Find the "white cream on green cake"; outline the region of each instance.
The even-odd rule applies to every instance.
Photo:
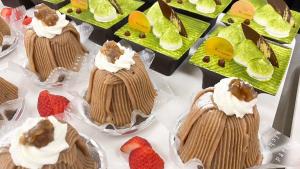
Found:
[[[178,33],[179,31],[173,23],[169,21],[166,17],[162,16],[155,22],[155,23],[152,30],[154,35],[158,38],[160,38],[166,31],[166,30],[170,28],[176,30]]]
[[[253,108],[256,106],[257,102],[257,98],[255,98],[250,101],[244,101],[237,98],[230,90],[230,86],[233,80],[236,80],[232,78],[226,78],[224,79],[223,79],[218,83],[214,86],[213,99],[214,103],[217,105],[218,109],[222,111],[228,116],[234,116],[234,115],[238,118],[242,118],[246,115],[249,114],[253,114]]]
[[[95,9],[94,14],[95,21],[96,20],[100,22],[109,22],[117,18],[118,15],[116,10],[112,5],[111,3],[105,0],[101,0],[97,3],[99,3]]]
[[[245,37],[242,31],[240,24],[236,25],[238,24],[233,24],[229,26],[224,28],[218,33],[218,37],[219,37],[223,38],[227,40],[231,43],[234,48],[236,48],[240,42],[241,43],[244,39],[245,41]]]
[[[146,15],[151,25],[153,26],[158,19],[162,16],[164,15],[162,13],[159,5],[157,1],[149,10]]]
[[[196,4],[199,0],[190,0],[188,1],[192,4]]]
[[[165,33],[164,33],[160,39],[160,46],[165,49],[171,51],[175,51],[181,48],[183,44],[183,41],[181,35],[176,31],[178,30],[170,28],[168,29],[167,29]]]
[[[257,59],[264,58],[264,54],[260,50],[252,41],[247,39],[240,43],[234,52],[234,56],[233,58],[235,62],[246,67],[247,67],[249,62],[254,59]]]
[[[292,27],[289,23],[285,21],[281,18],[279,19],[274,19],[269,22],[265,29],[266,32],[271,35],[278,38],[283,38],[288,37],[292,28]]]
[[[266,26],[270,23],[271,20],[278,19],[282,18],[274,9],[271,5],[267,4],[260,8],[255,11],[255,14],[253,18],[255,22],[259,24],[259,25]]]
[[[99,2],[99,0],[89,0],[89,9],[91,13],[94,13],[97,6],[98,6]]]
[[[274,68],[270,62],[266,58],[263,58],[259,59],[254,59],[249,62],[247,66],[247,70],[246,70],[249,76],[260,81],[267,81],[271,79],[274,72]]]
[[[100,50],[95,59],[95,65],[98,69],[103,70],[105,70],[112,73],[115,73],[123,69],[130,70],[131,66],[135,64],[135,62],[133,58],[135,54],[135,53],[132,49],[128,48],[126,48],[118,43],[117,42],[118,47],[125,52],[120,56],[114,63],[110,62],[107,56],[105,56]]]
[[[206,13],[214,13],[216,10],[216,6],[217,6],[214,0],[201,0],[196,3],[196,8],[199,12]]]
[[[66,140],[67,130],[68,126],[64,123],[62,123],[52,116],[48,117],[48,119],[52,124],[54,128],[54,136],[53,141],[49,143],[45,146],[40,148],[32,145],[25,145],[20,142],[21,137],[31,129],[35,127],[40,121],[45,120],[45,118],[38,117],[36,118],[29,118],[25,121],[23,125],[16,129],[11,139],[11,144],[9,150],[11,157],[13,161],[16,166],[20,166],[26,168],[35,169],[39,169],[46,165],[56,164],[59,158],[60,153],[70,147],[69,146]]]

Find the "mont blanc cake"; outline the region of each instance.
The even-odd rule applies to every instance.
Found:
[[[233,79],[230,78],[221,80],[214,88],[209,88],[202,91],[197,95],[194,101],[189,114],[187,115],[179,129],[178,136],[180,143],[179,150],[178,152],[182,161],[185,163],[193,159],[199,159],[203,164],[205,169],[246,169],[261,164],[262,157],[258,135],[260,120],[259,113],[256,106],[257,98],[257,94],[253,88],[248,84],[238,79]]]
[[[130,125],[133,111],[138,111],[146,115],[151,113],[154,103],[156,92],[151,82],[139,55],[132,50],[121,45],[113,41],[107,41],[100,50],[95,60],[95,67],[90,76],[88,91],[86,96],[86,100],[90,105],[91,112],[90,116],[94,122],[100,125],[110,123],[108,124],[113,124],[118,127],[124,127]]]
[[[8,101],[17,99],[18,97],[18,88],[14,85],[4,79],[0,77],[0,93],[1,91],[0,98],[0,104],[4,103]]]
[[[93,159],[89,150],[83,139],[73,127],[66,123],[58,121],[55,117],[51,116],[47,118],[29,118],[18,128],[14,132],[10,138],[10,144],[6,147],[0,147],[0,158],[1,168],[10,169],[84,169],[98,169],[99,167],[97,162]]]
[[[32,22],[33,29],[27,30],[25,34],[25,46],[28,59],[29,65],[30,70],[37,74],[42,81],[45,81],[53,70],[58,67],[62,67],[71,70],[78,71],[80,64],[78,62],[83,55],[88,52],[85,47],[80,43],[80,36],[78,32],[74,26],[66,20],[65,15],[60,14],[58,11],[53,10],[42,3],[41,5],[36,6],[36,10],[34,14],[35,15]]]

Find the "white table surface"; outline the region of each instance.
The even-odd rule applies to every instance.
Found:
[[[161,75],[161,77],[169,84],[175,95],[167,104],[163,106],[157,114],[158,114],[157,120],[149,127],[143,131],[126,136],[120,137],[110,136],[96,132],[92,129],[89,134],[94,135],[98,138],[97,141],[105,149],[108,161],[108,169],[124,169],[129,168],[127,160],[123,156],[119,149],[122,144],[134,135],[139,135],[149,140],[155,149],[165,160],[165,169],[176,169],[178,168],[169,157],[169,130],[173,129],[175,121],[180,114],[186,112],[186,107],[182,106],[189,104],[194,96],[202,89],[202,80],[203,76],[201,70],[189,64],[183,64],[173,75],[169,77]],[[8,62],[12,62],[23,65],[26,60],[26,56],[24,49],[23,42],[19,42],[18,48],[7,57],[0,59],[0,75],[12,81],[17,81],[23,78],[21,74],[16,74],[8,70],[7,71]],[[277,95],[275,96],[264,94],[259,95],[258,100],[258,108],[260,111],[261,117],[261,121],[265,123],[272,124],[280,98],[282,87],[281,88]],[[36,109],[36,107],[38,93],[43,89],[35,85],[29,83],[23,85],[31,91],[26,94],[26,104],[25,113],[30,113],[31,111]],[[300,92],[298,92],[298,98],[297,100],[291,138],[296,141],[300,142],[300,97]],[[294,52],[295,57],[300,55],[300,35],[297,38],[299,42],[296,44],[296,48]],[[100,47],[92,42],[88,41],[86,44],[89,48],[97,49]],[[76,90],[77,86],[75,84],[72,90]],[[2,4],[0,3],[0,9]]]

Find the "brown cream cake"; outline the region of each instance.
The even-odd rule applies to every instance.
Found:
[[[252,111],[247,114],[237,117],[237,115],[229,115],[220,110],[218,106],[214,101],[213,97],[215,90],[214,88],[209,88],[200,92],[196,97],[190,111],[179,130],[178,137],[180,140],[180,146],[178,152],[183,162],[187,162],[192,159],[198,159],[202,161],[205,169],[246,169],[261,164],[262,158],[258,134],[260,118],[256,105],[253,106]],[[246,103],[255,100],[257,95],[252,87],[240,81],[234,82],[230,83],[229,91],[224,91],[228,94],[227,92],[231,92],[230,96],[238,96],[239,101]],[[227,99],[227,97],[223,97],[222,99]],[[236,85],[235,88],[231,86]]]
[[[4,36],[8,36],[11,35],[11,31],[9,26],[1,16],[0,17],[0,47],[3,43],[3,38]]]
[[[90,114],[93,121],[100,125],[102,124],[109,123],[113,124],[118,127],[123,127],[127,126],[131,123],[132,113],[135,109],[146,115],[151,113],[156,95],[156,91],[153,86],[146,71],[143,63],[138,54],[134,52],[132,58],[135,63],[127,69],[123,68],[115,72],[111,72],[100,67],[100,68],[96,66],[91,73],[90,78],[89,86],[86,98],[87,102],[90,104],[91,114]],[[109,41],[104,44],[99,53],[103,56],[96,56],[99,57],[105,57],[107,60],[107,64],[114,64],[122,59],[125,49],[121,49],[116,42]]]
[[[15,143],[12,141],[10,146],[0,148],[0,160],[1,168],[10,169],[26,169],[33,164],[43,165],[37,168],[46,169],[99,169],[98,163],[92,157],[90,151],[82,137],[78,133],[71,125],[67,125],[66,134],[63,138],[68,146],[69,147],[60,152],[57,160],[55,164],[44,164],[44,161],[38,161],[38,157],[30,157],[33,159],[20,159],[20,157],[15,157],[16,163],[20,163],[20,165],[15,164],[13,156],[18,156],[13,153],[14,151],[12,147]],[[26,132],[21,135],[20,137],[16,138],[19,143],[16,143],[20,146],[35,148],[42,153],[43,153],[42,149],[48,146],[57,139],[54,134],[56,130],[54,126],[53,120],[43,119],[38,122],[35,126]],[[24,152],[30,154],[33,152],[31,151],[27,151],[27,149],[19,148],[20,150],[15,151],[16,154]],[[50,152],[49,156],[53,155],[56,147],[53,149],[49,148]],[[28,165],[28,160],[30,162]]]
[[[17,99],[18,97],[18,88],[14,85],[4,79],[0,77],[0,104],[4,103],[8,101]]]
[[[74,26],[70,23],[63,25],[65,27],[60,27],[60,23],[64,23],[68,22],[64,19],[61,19],[61,14],[43,4],[36,7],[35,16],[32,23],[34,28],[26,31],[25,36],[25,46],[28,59],[29,65],[30,70],[34,72],[39,76],[42,81],[45,81],[53,70],[58,67],[62,67],[70,70],[79,71],[80,64],[76,62],[87,53],[87,49],[81,44],[80,39],[80,35]],[[59,30],[62,29],[60,34],[56,34],[53,38],[51,33],[54,28]],[[50,32],[51,36],[49,38],[48,36]],[[45,28],[40,28],[42,26]]]

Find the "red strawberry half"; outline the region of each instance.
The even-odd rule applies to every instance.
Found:
[[[139,148],[132,151],[129,157],[129,161],[130,169],[164,169],[164,162],[160,156],[151,148],[146,146]]]
[[[2,9],[1,12],[1,16],[4,17],[10,17],[12,14],[12,10],[14,9],[7,7],[6,7]]]
[[[146,147],[150,147],[151,149],[151,146],[149,142],[143,138],[136,136],[132,138],[125,143],[120,149],[121,151],[125,153],[129,153],[134,150],[138,148],[146,146]]]
[[[45,117],[53,115],[56,115],[64,112],[67,107],[69,103],[69,100],[62,96],[50,94],[47,90],[45,90],[41,92],[38,99],[38,106],[37,106],[40,116]]]

